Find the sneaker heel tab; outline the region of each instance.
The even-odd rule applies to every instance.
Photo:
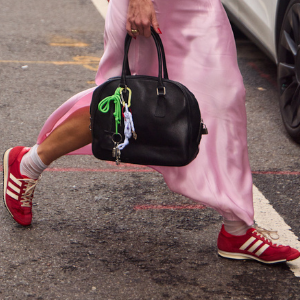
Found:
[[[8,161],[9,166],[11,166],[15,161],[18,157],[22,147],[18,146],[17,147],[11,148],[6,151],[7,157],[9,158]]]
[[[20,146],[16,146],[18,147],[11,148],[6,151],[4,155],[6,158],[7,156],[7,164],[9,167],[9,168],[13,166],[14,163],[17,163],[19,166],[24,154],[25,154],[31,149],[29,148],[24,147]]]

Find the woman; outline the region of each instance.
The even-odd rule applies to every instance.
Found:
[[[194,161],[185,167],[155,167],[163,176],[170,189],[217,210],[225,219],[218,238],[218,253],[224,257],[238,259],[253,259],[266,263],[273,263],[292,260],[300,256],[300,252],[288,246],[277,246],[260,233],[253,225],[253,213],[252,179],[247,150],[245,92],[241,75],[238,69],[235,44],[229,21],[219,0],[152,0],[111,0],[105,25],[105,50],[96,77],[96,83],[99,85],[111,77],[121,75],[125,31],[135,38],[130,48],[129,58],[132,74],[157,75],[157,58],[154,44],[150,36],[150,24],[161,35],[167,58],[169,77],[184,84],[195,94],[200,106],[203,117],[210,133],[201,140],[200,153]],[[31,148],[15,147],[6,151],[4,157],[4,198],[6,206],[14,219],[23,226],[30,225],[32,218],[32,199],[35,186],[42,171],[52,162],[63,155],[70,153],[77,154],[91,154],[91,134],[89,130],[89,107],[94,87],[76,95],[67,101],[50,116],[41,131],[35,146]]]

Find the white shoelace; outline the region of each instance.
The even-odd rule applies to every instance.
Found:
[[[274,246],[280,246],[276,244],[273,244],[272,240],[278,240],[279,238],[278,232],[277,231],[273,231],[265,229],[256,225],[254,227],[259,236],[263,238]]]
[[[32,203],[33,195],[36,185],[38,181],[39,180],[29,179],[22,179],[20,180],[25,182],[25,187],[24,185],[25,190],[21,197],[20,201],[22,202],[21,206],[24,207],[31,207]]]

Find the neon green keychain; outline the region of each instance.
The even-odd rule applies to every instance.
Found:
[[[110,101],[114,101],[115,105],[115,111],[113,114],[115,118],[115,133],[118,134],[118,125],[120,124],[121,118],[121,102],[124,108],[125,107],[125,103],[122,92],[125,88],[118,87],[115,92],[113,96],[109,96],[100,101],[98,105],[98,110],[103,113],[107,113],[109,111],[110,105]],[[127,106],[130,107],[131,105],[131,100],[132,92],[130,88],[126,87],[126,91],[127,89],[129,93],[128,99],[128,103]]]
[[[113,114],[115,118],[115,133],[118,134],[118,125],[120,124],[121,118],[121,89],[122,88],[118,87],[115,92],[114,95],[104,98],[98,105],[98,110],[103,113],[107,113],[109,111],[110,105],[110,101],[114,101],[115,105],[115,111]]]

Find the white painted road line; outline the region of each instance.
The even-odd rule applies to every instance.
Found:
[[[105,19],[108,7],[108,1],[106,0],[91,0],[97,9],[100,13],[103,18]]]
[[[258,187],[253,186],[254,204],[255,216],[255,220],[258,225],[259,226],[269,230],[273,230],[278,231],[280,238],[278,241],[278,244],[289,245],[297,249],[300,249],[300,243],[297,236],[292,232],[290,226],[287,225],[283,219],[277,212],[270,203],[257,188]],[[296,260],[288,263],[289,267],[296,277],[300,277],[300,257]]]
[[[258,225],[259,226],[269,230],[277,230],[280,237],[279,242],[281,244],[289,245],[297,249],[300,249],[300,243],[297,236],[292,232],[290,227],[286,224],[281,216],[277,212],[270,203],[257,188],[258,187],[253,186],[254,204],[255,216],[255,220]],[[91,0],[100,13],[104,20],[107,12],[108,4],[107,0]],[[291,270],[295,275],[296,277],[300,277],[300,258],[288,264]]]

